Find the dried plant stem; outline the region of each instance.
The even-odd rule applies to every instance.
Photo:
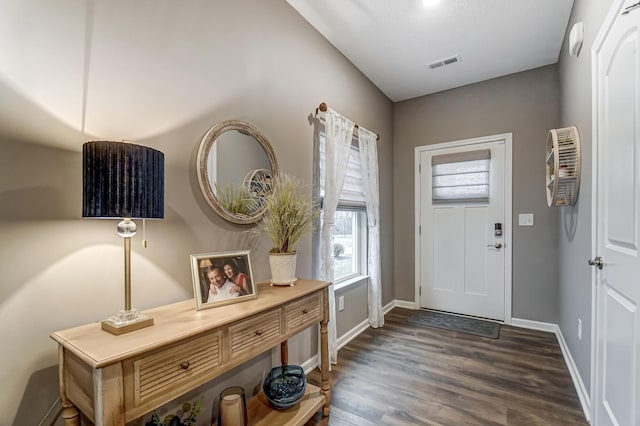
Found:
[[[305,186],[301,181],[287,174],[283,174],[275,179],[274,190],[265,197],[266,211],[264,220],[265,226],[265,231],[274,243],[274,247],[270,252],[281,253],[290,253],[295,251],[294,246],[299,240],[313,231],[313,222],[319,213],[319,209],[315,203],[307,199],[299,190]]]
[[[217,196],[220,202],[221,206],[229,212],[235,214],[248,216],[254,213],[259,208],[259,204],[256,198],[251,195],[248,188],[243,185],[235,185],[231,183],[227,183],[226,185],[218,186],[216,188]]]

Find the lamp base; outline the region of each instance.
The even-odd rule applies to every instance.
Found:
[[[134,309],[130,310],[122,310],[108,319],[101,322],[101,329],[116,335],[120,335],[153,325],[154,319]]]

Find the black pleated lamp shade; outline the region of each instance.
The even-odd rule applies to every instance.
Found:
[[[164,217],[164,154],[151,148],[126,142],[92,141],[83,144],[83,217],[94,218],[148,218],[152,219]]]

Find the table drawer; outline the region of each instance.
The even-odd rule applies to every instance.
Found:
[[[133,364],[134,386],[134,401],[137,406],[184,385],[188,386],[194,381],[194,377],[199,378],[206,376],[215,375],[215,370],[222,366],[221,332],[217,331],[192,339],[183,341],[160,352],[134,360]]]
[[[320,292],[290,303],[285,306],[286,326],[286,333],[305,328],[312,323],[321,321],[322,315],[322,296]]]
[[[258,348],[263,348],[270,342],[278,341],[281,335],[281,310],[277,309],[243,321],[229,327],[230,349],[230,354],[231,358],[237,357],[241,356]]]

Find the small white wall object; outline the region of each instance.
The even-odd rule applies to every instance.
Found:
[[[579,22],[574,24],[570,32],[569,41],[569,52],[570,56],[578,56],[581,47],[583,42],[583,22]]]
[[[519,214],[519,226],[533,226],[534,224],[534,216],[531,212],[527,214]]]

